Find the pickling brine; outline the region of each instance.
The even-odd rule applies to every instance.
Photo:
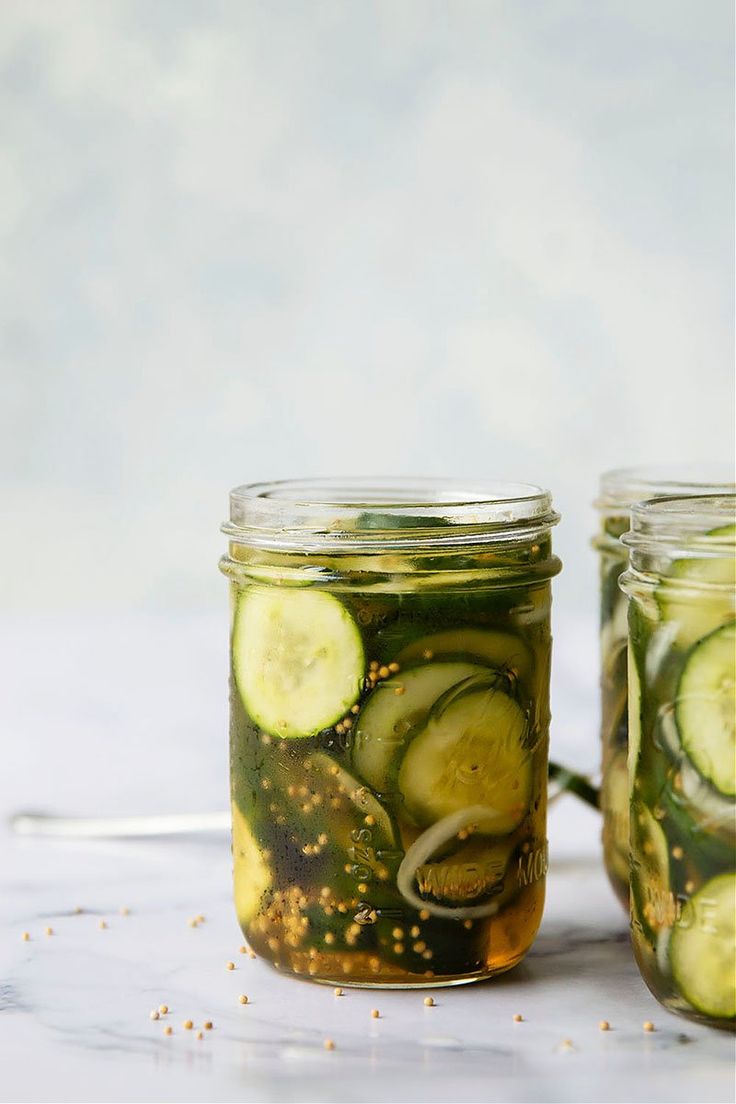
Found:
[[[522,485],[482,488],[476,493],[446,485],[357,484],[241,488],[232,493],[229,554],[222,563],[232,587],[231,684],[231,776],[235,897],[239,921],[252,948],[281,970],[332,983],[375,986],[425,986],[476,980],[512,968],[530,948],[541,918],[547,865],[546,802],[550,648],[550,578],[560,567],[550,548],[550,527],[556,522],[547,493]]]
[[[618,469],[605,473],[600,479],[600,495],[596,503],[599,513],[599,529],[593,543],[599,553],[600,583],[600,630],[601,776],[600,797],[604,862],[610,883],[622,904],[628,908],[629,898],[629,792],[627,758],[628,741],[627,646],[627,600],[619,586],[619,579],[628,564],[628,555],[620,537],[629,529],[631,505],[637,501],[675,495],[686,496],[734,492],[733,476],[727,465],[688,466],[680,464]]]
[[[631,565],[622,582],[629,596],[629,751],[631,786],[630,825],[632,938],[638,963],[649,988],[669,1009],[717,1026],[735,1026],[736,1010],[736,499],[732,496],[664,499],[634,507],[631,532],[625,539],[631,550]]]

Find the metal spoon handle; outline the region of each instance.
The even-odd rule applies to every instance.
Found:
[[[228,830],[230,826],[230,813],[224,811],[219,812],[196,814],[175,814],[105,817],[69,817],[49,815],[41,813],[19,813],[10,818],[10,829],[18,835],[53,837],[86,838],[148,837]]]

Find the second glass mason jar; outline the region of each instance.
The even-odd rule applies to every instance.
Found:
[[[220,565],[232,583],[231,772],[235,898],[240,924],[252,948],[277,968],[319,981],[360,986],[433,986],[480,980],[515,966],[530,947],[541,919],[547,863],[546,805],[550,654],[550,580],[561,568],[551,549],[550,529],[557,521],[548,492],[523,484],[458,485],[444,481],[295,481],[239,487],[230,494],[229,552]]]
[[[621,580],[629,599],[629,769],[631,781],[630,827],[632,940],[637,961],[650,990],[668,1008],[716,1026],[734,1026],[736,1014],[736,495],[662,499],[633,507],[631,531],[624,539],[630,550],[630,567]]]
[[[602,764],[601,790],[602,830],[604,860],[610,883],[622,904],[628,909],[629,889],[629,794],[627,764],[628,719],[627,704],[627,601],[619,586],[619,577],[627,566],[628,554],[620,538],[629,529],[631,505],[638,501],[674,495],[686,496],[735,491],[732,471],[725,465],[657,465],[646,467],[629,467],[606,472],[601,478],[597,506],[600,520],[598,532],[593,542],[600,555],[601,756]]]

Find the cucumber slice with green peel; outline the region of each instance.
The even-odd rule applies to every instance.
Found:
[[[417,891],[424,901],[457,906],[475,905],[501,891],[511,849],[506,841],[499,842],[488,837],[470,839],[450,855],[438,860],[428,860],[417,867],[415,874]]]
[[[253,721],[267,733],[283,738],[308,738],[338,722],[358,699],[365,668],[365,658],[359,629],[346,609],[335,597],[319,590],[252,586],[242,594],[236,607],[232,639],[232,651],[235,680],[246,708]]]
[[[310,776],[314,793],[322,792],[330,796],[344,797],[352,822],[349,826],[339,824],[342,818],[329,807],[326,811],[328,821],[332,823],[331,831],[334,838],[338,826],[344,830],[337,833],[337,842],[348,850],[353,842],[352,834],[360,823],[356,816],[368,821],[372,829],[371,835],[384,847],[396,847],[397,835],[390,816],[375,794],[326,753],[318,752],[310,757]]]
[[[676,821],[686,836],[700,839],[707,838],[733,848],[736,837],[736,802],[715,789],[711,783],[702,776],[683,749],[674,711],[667,711],[659,715],[655,738],[671,762],[667,775],[667,783],[664,793]]]
[[[633,783],[640,751],[642,726],[641,711],[641,685],[634,648],[628,647],[627,670],[628,702],[628,776],[630,787]]]
[[[247,925],[259,912],[262,902],[272,883],[272,875],[245,817],[233,801],[232,808],[232,848],[236,914],[241,925]]]
[[[667,841],[663,828],[645,805],[637,804],[631,821],[632,849],[631,876],[631,887],[635,910],[645,929],[655,938],[662,929],[671,927],[676,917],[676,903],[671,890],[669,871],[669,857]]]
[[[687,657],[679,682],[675,714],[682,747],[701,775],[721,793],[729,797],[736,796],[736,622],[721,627],[695,645]]]
[[[624,883],[628,884],[629,876],[629,775],[626,755],[625,751],[619,751],[606,765],[601,786],[601,806],[604,814],[603,829],[603,841],[606,858],[618,878]]]
[[[526,677],[531,669],[533,660],[530,649],[517,634],[473,628],[463,628],[434,633],[416,640],[403,649],[396,658],[401,665],[415,664],[422,661],[463,656],[472,662],[479,661],[485,664],[512,671],[520,678]]]
[[[451,687],[475,675],[487,675],[487,669],[469,662],[456,661],[434,663],[403,671],[381,682],[372,691],[355,722],[352,765],[361,778],[379,794],[395,789],[396,763],[407,744],[424,725],[434,703]]]
[[[528,810],[532,786],[532,763],[529,749],[525,744],[528,727],[527,716],[515,701],[486,680],[485,686],[471,678],[465,690],[451,690],[445,704],[438,703],[425,727],[412,741],[401,763],[398,782],[407,812],[418,825],[426,827],[469,806],[482,806],[494,811],[493,835],[506,835],[518,825]]]
[[[657,591],[657,599],[663,618],[677,624],[676,643],[681,648],[688,647],[712,632],[718,625],[733,618],[735,613],[733,591],[736,586],[736,556],[732,555],[686,558],[675,561]],[[736,524],[710,530],[708,537],[736,538]]]
[[[708,1016],[726,1019],[736,1016],[736,874],[724,873],[710,880],[686,904],[672,934],[669,946],[669,955],[673,979],[680,993],[693,1008]]]

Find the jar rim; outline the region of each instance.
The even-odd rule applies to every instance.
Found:
[[[667,497],[681,497],[694,495],[725,494],[736,492],[736,475],[732,465],[720,462],[707,462],[700,464],[683,464],[671,463],[617,468],[602,473],[599,483],[599,495],[594,504],[602,512],[628,510],[636,502]]]
[[[631,507],[631,528],[621,536],[621,542],[634,552],[666,551],[694,555],[722,557],[736,552],[736,493],[701,495],[672,495],[637,503]]]
[[[517,482],[418,477],[350,477],[321,479],[299,479],[243,484],[230,491],[230,518],[221,528],[232,542],[277,549],[323,550],[331,548],[346,550],[388,547],[394,550],[431,546],[440,548],[518,539],[530,540],[556,524],[560,516],[554,511],[550,492],[537,485]]]

